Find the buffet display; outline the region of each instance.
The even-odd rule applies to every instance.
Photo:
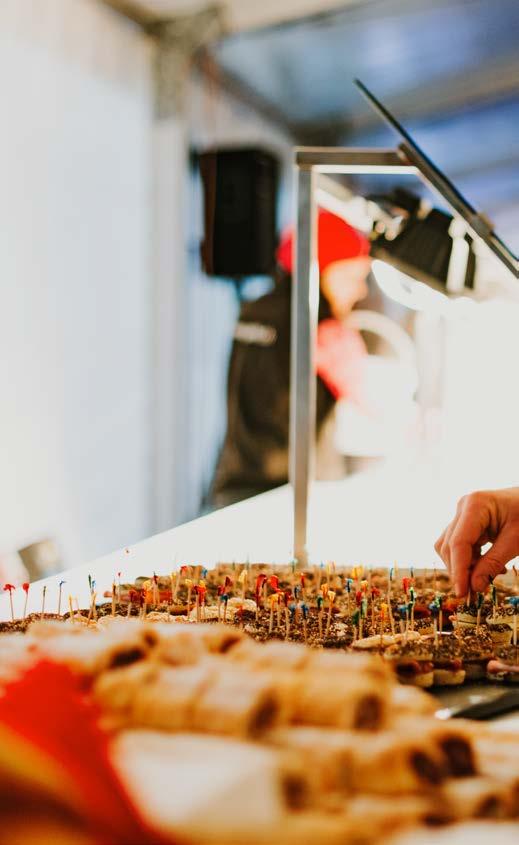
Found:
[[[60,581],[53,613],[46,587],[42,588],[41,613],[26,614],[29,585],[25,585],[24,615],[16,619],[12,598],[13,586],[6,585],[11,601],[11,622],[0,623],[3,632],[25,631],[35,619],[59,619],[75,625],[98,625],[108,616],[146,619],[151,622],[177,622],[219,623],[241,629],[257,641],[279,640],[303,643],[312,647],[381,654],[401,683],[425,687],[457,686],[466,682],[484,679],[514,683],[519,681],[518,619],[519,615],[519,578],[516,571],[495,580],[486,592],[457,599],[445,570],[386,569],[340,568],[331,563],[299,571],[294,564],[282,567],[231,563],[211,568],[184,565],[168,576],[143,576],[129,584],[121,582],[121,572],[116,576],[111,589],[98,599],[95,581],[89,576],[90,606],[81,610],[72,595],[66,601]]]
[[[44,590],[41,613],[26,615],[3,623],[0,638],[0,725],[23,737],[23,761],[52,747],[52,759],[40,765],[43,777],[11,756],[12,738],[0,753],[0,794],[5,795],[6,772],[18,786],[11,794],[31,795],[26,816],[16,815],[21,842],[34,835],[34,792],[51,794],[50,807],[61,807],[59,816],[41,820],[40,830],[60,830],[41,842],[78,842],[120,845],[127,843],[341,843],[364,845],[393,841],[409,830],[435,837],[434,827],[451,825],[454,838],[458,825],[473,820],[493,820],[496,831],[519,830],[519,734],[461,720],[438,720],[436,700],[421,688],[465,683],[482,676],[503,682],[519,680],[517,633],[517,578],[497,578],[487,594],[456,600],[444,571],[342,570],[331,564],[308,569],[229,564],[211,570],[187,565],[165,577],[153,574],[126,585],[119,574],[102,602],[98,600],[95,582],[90,578],[91,605],[81,609],[60,583],[55,597]],[[54,777],[57,759],[63,779]]]

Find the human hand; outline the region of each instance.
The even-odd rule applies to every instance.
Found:
[[[493,578],[504,571],[507,562],[519,555],[519,487],[500,490],[474,492],[459,500],[455,517],[435,543],[435,549],[446,565],[458,596],[465,596],[471,588],[474,592],[484,592]],[[481,553],[481,547],[490,542],[494,545],[484,554]]]

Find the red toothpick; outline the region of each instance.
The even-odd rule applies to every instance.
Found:
[[[267,577],[263,572],[257,576],[255,583],[255,599],[258,610],[261,606],[261,594],[263,586],[267,579]]]
[[[22,588],[25,593],[24,610],[23,617],[25,620],[26,616],[27,610],[28,595],[30,586],[29,582],[25,582],[24,584],[23,582]]]
[[[15,590],[15,586],[11,584],[5,584],[4,589],[4,591],[8,591],[9,593],[10,606],[11,612],[12,622],[14,622],[15,621],[14,616],[14,612],[12,595],[12,591]]]

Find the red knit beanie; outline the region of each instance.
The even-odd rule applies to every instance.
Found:
[[[318,255],[320,272],[322,272],[331,264],[338,261],[367,256],[369,252],[369,241],[363,234],[354,228],[341,218],[328,211],[318,210]],[[293,267],[293,229],[289,228],[282,236],[276,254],[277,263],[288,273],[292,275]]]

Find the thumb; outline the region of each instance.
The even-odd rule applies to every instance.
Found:
[[[517,537],[504,531],[498,537],[492,546],[479,560],[473,569],[471,576],[471,585],[473,590],[479,592],[484,592],[493,578],[505,571],[506,564],[518,554],[518,548]]]

